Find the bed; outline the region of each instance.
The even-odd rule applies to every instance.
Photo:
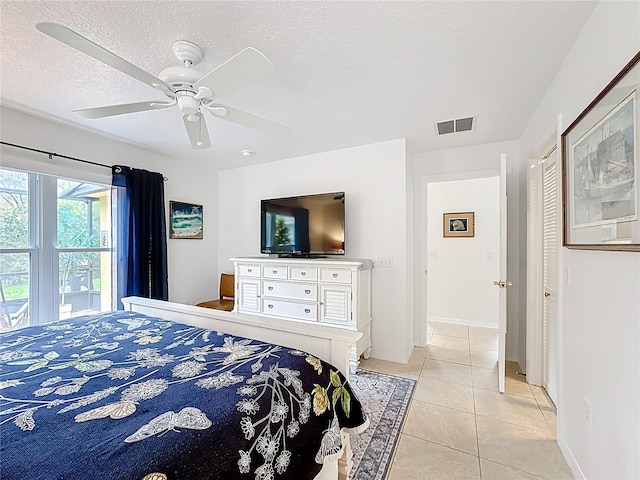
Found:
[[[360,333],[323,326],[258,317],[132,297],[123,300],[126,310],[87,316],[0,334],[0,478],[5,480],[26,478],[67,480],[102,478],[144,480],[215,479],[313,479],[346,478],[351,465],[349,435],[363,431],[369,422],[348,382],[348,355]]]

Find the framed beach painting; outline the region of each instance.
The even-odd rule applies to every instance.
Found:
[[[563,181],[563,245],[569,248],[584,249],[640,251],[640,172],[638,166],[638,144],[640,140],[637,113],[640,96],[640,53],[638,53],[566,130],[562,135]]]
[[[475,212],[456,212],[452,213],[443,213],[443,237],[474,237],[475,233]]]
[[[185,239],[203,239],[203,205],[173,201],[170,201],[170,238]]]

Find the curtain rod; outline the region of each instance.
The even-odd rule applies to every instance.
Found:
[[[49,156],[49,160],[54,156],[66,159],[80,162],[93,165],[108,168],[112,170],[113,166],[96,162],[91,161],[73,157],[37,149],[11,143],[0,141],[0,144],[23,149],[35,152],[44,154]],[[168,179],[165,175],[162,180],[167,181]],[[119,171],[115,173],[120,173]]]

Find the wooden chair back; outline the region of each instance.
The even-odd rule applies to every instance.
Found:
[[[220,280],[220,299],[234,299],[235,287],[235,276],[232,274],[222,273]]]

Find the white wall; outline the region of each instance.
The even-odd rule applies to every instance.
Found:
[[[203,163],[187,157],[176,159],[85,130],[24,113],[3,106],[0,111],[2,122],[2,141],[110,165],[120,164],[162,173],[169,179],[165,184],[165,195],[167,215],[170,200],[184,201],[204,205],[204,240],[168,239],[169,296],[172,301],[194,304],[200,301],[217,298],[218,269],[216,264],[217,238],[217,208],[216,181],[214,175],[202,175]],[[50,161],[48,156],[2,145],[0,164],[16,168],[106,184],[111,184],[111,173],[109,169],[53,157]]]
[[[640,254],[629,252],[600,252],[562,249],[560,253],[562,270],[563,305],[560,332],[558,435],[559,443],[577,478],[602,479],[623,479],[640,478],[640,302]],[[565,129],[640,49],[640,2],[600,2],[569,53],[521,138],[522,163],[526,164],[528,153],[533,152],[560,112]],[[585,398],[591,402],[592,426],[585,419]]]
[[[408,222],[407,213],[405,140],[402,139],[294,158],[219,172],[219,245],[218,262],[221,271],[233,272],[230,257],[260,255],[260,199],[337,191],[345,191],[346,224],[345,241],[346,257],[376,259],[381,256],[393,257],[393,268],[375,268],[372,275],[372,355],[378,358],[402,362],[407,362],[413,343],[412,338],[413,321],[406,296],[408,286],[407,271],[408,267],[407,236]]]
[[[426,285],[424,272],[427,267],[426,258],[421,258],[421,244],[426,240],[425,233],[426,229],[422,227],[426,214],[423,199],[425,184],[432,181],[455,180],[492,176],[499,174],[501,153],[507,153],[507,202],[508,216],[507,247],[508,251],[507,268],[508,278],[514,286],[508,289],[507,306],[507,338],[506,353],[507,359],[524,363],[525,325],[524,327],[526,276],[521,271],[522,258],[526,253],[526,238],[523,233],[526,227],[526,215],[520,215],[520,183],[519,145],[517,141],[509,141],[461,148],[419,153],[414,154],[414,219],[415,225],[414,238],[415,242],[414,253],[415,260],[421,259],[421,268],[416,268],[414,272],[414,283],[416,287],[413,304],[414,314],[414,337],[418,339],[426,321]]]
[[[500,255],[500,227],[499,176],[469,180],[429,183],[427,196],[428,214],[428,278],[427,295],[427,313],[429,321],[441,321],[498,328],[499,291],[492,283],[500,277],[499,263]],[[450,238],[443,236],[443,214],[450,212],[471,212],[475,215],[475,237]]]

